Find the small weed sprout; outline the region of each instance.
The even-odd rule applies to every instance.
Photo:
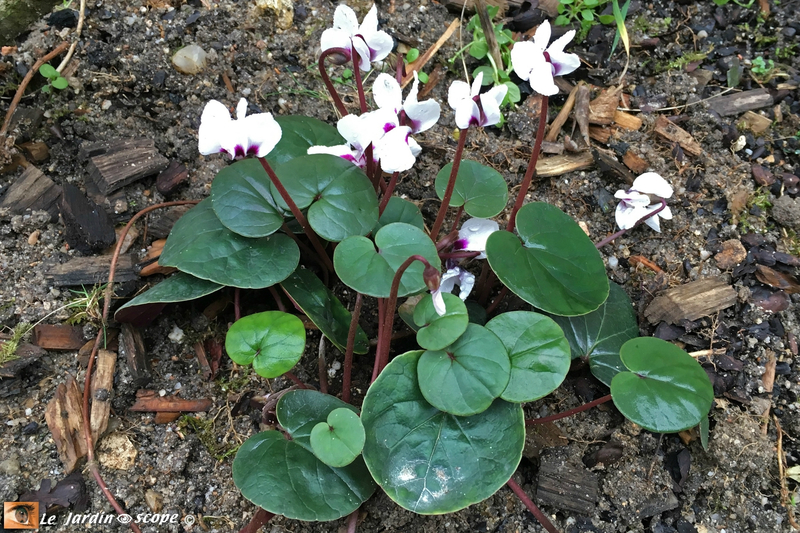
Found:
[[[6,328],[11,330],[10,338],[4,341],[0,346],[0,366],[19,358],[19,357],[16,353],[20,343],[24,338],[34,327],[30,324],[22,321],[13,328]]]
[[[41,88],[43,93],[51,93],[53,88],[60,90],[66,89],[68,86],[68,81],[60,75],[60,74],[55,68],[48,64],[44,64],[39,69],[39,73],[48,80],[48,84]]]

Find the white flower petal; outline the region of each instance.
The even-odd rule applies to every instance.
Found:
[[[248,105],[245,98],[241,98],[237,105],[236,110],[236,120],[242,120],[246,117]]]
[[[408,144],[413,156],[416,157],[421,153],[422,149],[418,143],[411,137],[409,136],[407,139]]]
[[[483,111],[484,117],[480,125],[483,126],[489,126],[497,124],[501,119],[500,105],[504,98],[508,90],[508,86],[504,84],[493,87],[487,92],[480,95],[481,107]]]
[[[533,42],[538,49],[542,51],[546,49],[550,39],[551,35],[551,27],[548,20],[544,20],[544,21],[537,29],[534,35],[534,40]]]
[[[539,62],[544,61],[544,57],[541,51],[537,49],[536,45],[530,41],[516,42],[510,53],[511,61],[515,72],[522,80],[528,80],[536,64],[537,58],[541,58]]]
[[[354,53],[358,52],[359,60],[359,68],[363,71],[369,71],[371,66],[370,61],[371,52],[366,42],[361,37],[355,37],[352,42]]]
[[[365,16],[357,32],[359,34],[366,37],[366,36],[371,35],[378,32],[378,23],[377,8],[374,3]]]
[[[386,172],[401,172],[410,169],[416,161],[416,159],[408,142],[410,132],[410,128],[405,126],[399,126],[391,130],[375,143],[375,154],[380,159],[382,170]]]
[[[635,179],[630,189],[646,194],[651,194],[663,198],[670,198],[674,192],[672,187],[665,179],[655,172],[649,172],[641,175]]]
[[[646,214],[645,207],[626,205],[623,201],[617,205],[615,212],[615,220],[619,228],[623,230],[631,229],[640,218]]]
[[[333,48],[342,48],[351,53],[352,45],[352,37],[347,31],[336,28],[330,28],[325,30],[322,34],[320,43],[322,51],[323,51]]]
[[[440,285],[440,288],[436,290],[431,292],[432,299],[435,310],[439,316],[443,316],[446,312],[446,308],[442,294],[442,290]]]
[[[479,125],[480,119],[480,111],[477,104],[470,99],[467,99],[462,101],[460,105],[455,108],[455,121],[457,126],[461,129],[467,129],[472,124]]]
[[[460,249],[468,251],[478,251],[482,253],[476,258],[481,259],[486,258],[485,252],[487,240],[492,233],[499,230],[499,224],[495,221],[490,219],[472,218],[463,223],[458,233],[459,237],[457,244]]]
[[[556,40],[546,49],[549,54],[557,53],[561,53],[569,42],[571,42],[577,32],[574,30],[570,30]]]
[[[385,32],[379,31],[367,37],[365,35],[365,41],[370,50],[370,61],[374,62],[383,60],[387,57],[394,47],[394,43],[391,37]]]
[[[459,281],[460,291],[459,296],[462,300],[466,300],[473,288],[476,280],[475,276],[469,272],[461,268],[462,271],[459,276]]]
[[[470,91],[470,87],[465,81],[457,80],[450,85],[448,92],[448,105],[455,110],[463,101],[471,98]]]
[[[628,204],[635,206],[648,206],[651,202],[650,198],[648,195],[640,193],[636,191],[631,190],[627,191],[619,190],[615,193],[615,197],[619,199]]]
[[[471,87],[470,93],[470,97],[476,96],[480,93],[482,86],[483,77],[483,73],[481,70],[475,78]]]
[[[533,90],[538,93],[544,95],[551,96],[558,93],[558,89],[554,82],[552,65],[544,60],[542,55],[543,61],[535,61],[528,80]]]
[[[309,155],[318,154],[328,154],[340,157],[349,161],[363,169],[366,165],[366,159],[363,153],[351,149],[349,144],[326,147],[327,146],[312,146],[308,148],[307,152]]]
[[[449,269],[443,274],[441,278],[439,290],[443,292],[450,293],[455,287],[455,286],[459,281],[460,274],[462,269],[458,267],[453,268]]]
[[[386,73],[382,73],[377,77],[373,87],[373,97],[379,108],[390,110],[397,114],[403,106],[401,87],[394,77]]]
[[[660,218],[657,214],[656,216],[652,216],[648,218],[644,221],[646,225],[647,225],[654,230],[659,233],[661,232],[660,227]]]
[[[201,116],[201,121],[198,133],[198,148],[201,155],[208,155],[218,153],[223,150],[221,142],[225,135],[232,121],[228,108],[223,104],[216,100],[211,100],[206,105]]]
[[[418,87],[419,82],[416,71],[414,73],[414,81],[411,91],[403,104],[402,108],[405,112],[408,119],[413,133],[418,133],[426,130],[430,128],[438,122],[441,112],[440,105],[435,100],[429,99],[423,102],[417,101]]]
[[[357,17],[352,8],[344,4],[339,4],[334,13],[334,27],[346,31],[351,36],[355,35],[358,30],[358,22]]]
[[[658,215],[659,217],[667,220],[671,220],[673,217],[673,215],[669,206],[666,206]]]
[[[273,117],[271,113],[260,113],[258,114],[250,115],[239,121],[237,125],[242,129],[243,133],[247,138],[247,144],[245,148],[245,155],[251,155],[255,154],[258,157],[264,157],[269,154],[280,140],[282,136],[282,131],[280,127]]]

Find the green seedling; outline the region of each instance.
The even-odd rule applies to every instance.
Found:
[[[67,88],[69,84],[67,80],[61,76],[59,72],[55,68],[48,64],[44,64],[39,69],[39,73],[48,80],[48,85],[42,86],[42,92],[49,93],[54,89],[62,90]]]

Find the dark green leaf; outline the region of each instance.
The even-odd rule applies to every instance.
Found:
[[[302,321],[294,315],[279,311],[267,311],[246,316],[235,322],[228,330],[225,345],[226,351],[233,361],[241,365],[252,365],[258,375],[268,378],[275,378],[292,369],[304,354],[306,335]]]
[[[376,232],[390,223],[399,222],[410,224],[424,230],[424,221],[421,213],[418,207],[412,202],[393,195],[389,200],[378,222],[373,231]]]
[[[343,305],[337,297],[311,271],[300,268],[280,284],[286,292],[297,305],[331,342],[344,353],[346,349],[347,341],[352,315]],[[363,329],[359,326],[356,333],[354,348],[354,352],[360,354],[366,353],[369,348],[369,340]]]
[[[449,206],[454,207],[459,207],[463,205],[466,212],[471,216],[481,218],[490,218],[496,216],[505,208],[508,197],[508,189],[503,176],[493,169],[471,160],[462,160],[459,167],[455,185]],[[453,163],[448,163],[438,173],[435,182],[435,187],[437,195],[441,200],[444,196],[452,170]]]
[[[365,441],[365,432],[358,415],[348,408],[337,408],[328,414],[326,422],[320,422],[313,427],[310,436],[310,444],[315,455],[327,465],[340,468],[349,465],[361,454]]]
[[[274,168],[275,172],[290,195],[300,209],[308,208],[307,218],[314,231],[326,240],[337,242],[354,235],[365,235],[370,232],[378,221],[378,201],[372,184],[361,169],[344,159],[336,156],[325,154],[299,156]],[[272,186],[272,194],[281,208],[288,210],[288,207],[276,189]]]
[[[329,414],[336,409],[345,408],[358,414],[357,408],[335,397],[312,390],[306,389],[289,391],[279,400],[276,410],[276,415],[280,424],[292,437],[297,443],[311,451],[310,435],[315,425],[326,420]]]
[[[625,368],[619,356],[620,349],[625,342],[638,336],[638,327],[635,313],[630,300],[624,290],[614,283],[610,283],[609,297],[598,309],[588,314],[576,317],[553,317],[563,330],[570,345],[572,358],[588,358],[593,375],[606,385],[610,386],[612,378]]]
[[[493,67],[483,65],[477,68],[473,72],[473,78],[476,78],[482,71],[483,75],[482,82],[482,86],[488,86],[493,84],[495,75]]]
[[[473,41],[472,45],[469,49],[469,54],[473,57],[477,59],[483,59],[488,53],[488,45],[484,39],[479,41]]]
[[[216,215],[224,226],[242,236],[254,238],[269,236],[280,228],[284,220],[282,212],[277,206],[270,191],[270,179],[258,159],[248,158],[234,163],[222,169],[213,180],[211,191],[212,206]]]
[[[509,81],[504,82],[508,89],[505,99],[511,103],[516,103],[520,101],[521,97],[520,90],[516,83]]]
[[[430,294],[425,295],[415,308],[413,317],[415,324],[422,328],[417,331],[417,341],[420,346],[428,350],[441,350],[453,343],[465,332],[469,321],[466,305],[458,296],[448,293],[442,294],[446,309],[445,315],[440,316],[436,311]]]
[[[265,288],[284,280],[298,266],[300,253],[297,244],[286,235],[276,234],[257,239],[243,237],[225,228],[213,212],[211,199],[206,199],[186,213],[175,225],[164,247],[159,263],[164,266],[172,266],[200,278],[224,285],[245,288]]]
[[[497,399],[488,410],[470,417],[460,417],[441,412],[427,402],[419,390],[417,367],[421,352],[417,351],[398,356],[387,366],[370,388],[363,402],[362,422],[367,433],[363,456],[372,475],[390,498],[404,508],[420,514],[442,514],[456,511],[490,496],[505,484],[519,464],[524,443],[524,421],[521,406]]]
[[[365,237],[349,237],[339,244],[334,253],[334,265],[336,273],[345,284],[357,291],[370,296],[385,298],[389,297],[393,277],[398,268],[412,255],[422,255],[437,269],[441,269],[441,263],[435,246],[429,237],[419,228],[403,223],[392,223],[379,230],[375,236],[375,244]],[[426,287],[422,275],[425,266],[418,261],[414,261],[405,271],[400,281],[398,296],[400,297],[422,291]]]
[[[499,338],[485,327],[474,324],[468,324],[466,331],[455,343],[440,351],[426,350],[420,358],[418,367],[419,377],[419,387],[426,400],[438,409],[458,416],[468,416],[483,412],[502,394],[509,382],[511,367],[510,360],[506,350]]]
[[[501,396],[504,400],[514,402],[530,402],[545,396],[560,386],[567,374],[571,362],[569,345],[561,329],[552,319],[540,314],[524,311],[505,313],[494,318],[486,324],[486,328],[496,334],[506,348],[511,361],[511,374],[509,382]]]
[[[522,240],[506,231],[498,231],[491,234],[487,242],[486,254],[490,265],[501,281],[513,292],[532,305],[549,313],[565,316],[583,315],[596,309],[607,299],[609,287],[602,258],[592,242],[574,220],[552,205],[540,202],[533,202],[523,206],[517,213],[517,229]]]
[[[332,146],[344,144],[345,141],[334,127],[317,119],[305,116],[295,115],[297,116],[275,116],[275,119],[281,127],[282,131],[281,139],[266,158],[271,165],[282,163],[299,156],[307,155],[308,148],[312,146]]]
[[[130,322],[136,320],[139,316],[142,306],[158,306],[162,307],[166,304],[197,299],[217,291],[224,286],[206,280],[200,279],[182,272],[177,272],[143,293],[140,294],[125,304],[116,311],[114,317],[119,322]]]
[[[643,337],[629,340],[622,346],[620,354],[623,363],[629,371],[616,374],[611,383],[611,393],[615,404],[622,414],[635,423],[648,430],[659,433],[674,433],[697,425],[708,415],[713,399],[713,388],[705,371],[696,360],[675,345],[660,339]]]

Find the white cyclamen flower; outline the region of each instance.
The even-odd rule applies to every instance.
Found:
[[[455,112],[456,125],[461,129],[467,129],[470,125],[479,126],[490,126],[498,123],[501,117],[500,106],[508,90],[507,86],[503,84],[494,87],[487,92],[482,94],[480,92],[484,72],[480,72],[475,78],[471,87],[465,82],[457,80],[452,83],[448,92],[448,103]]]
[[[342,48],[352,53],[353,48],[359,54],[359,66],[362,71],[369,71],[371,62],[385,59],[393,47],[393,41],[387,33],[378,30],[377,8],[374,4],[365,17],[360,27],[355,13],[350,7],[342,4],[337,7],[334,14],[334,26],[324,31],[321,37],[321,47],[323,51],[333,48]]]
[[[551,31],[550,23],[546,20],[537,28],[533,42],[529,41],[516,43],[511,51],[511,60],[514,70],[519,77],[529,82],[533,90],[540,94],[550,96],[558,93],[558,89],[554,82],[554,77],[572,73],[580,66],[580,60],[576,54],[563,52],[565,47],[573,38],[576,32],[572,29],[559,38],[548,47]]]
[[[434,308],[441,317],[446,313],[446,308],[442,294],[449,293],[458,285],[460,289],[459,297],[463,300],[466,300],[475,284],[475,276],[466,270],[459,267],[454,267],[447,270],[442,276],[440,284],[438,289],[431,292]]]
[[[626,230],[632,228],[637,221],[661,208],[661,200],[669,198],[673,195],[673,188],[666,180],[656,173],[648,172],[637,177],[630,188],[626,191],[620,190],[615,193],[615,197],[621,200],[616,208],[615,215],[616,222],[620,229]],[[667,220],[672,219],[671,209],[667,206],[655,216],[651,216],[644,221],[647,225],[656,231],[660,233],[660,217]]]
[[[477,251],[482,253],[475,258],[480,259],[486,259],[485,251],[487,240],[492,233],[499,230],[499,224],[495,221],[490,219],[472,218],[463,223],[459,233],[459,238],[453,245],[454,250]]]
[[[233,120],[227,107],[219,101],[212,100],[207,103],[201,116],[201,122],[198,133],[198,146],[200,154],[207,155],[223,152],[228,153],[232,158],[241,158],[251,155],[258,157],[265,157],[275,146],[280,140],[282,133],[281,128],[270,113],[262,113],[246,116],[247,106],[246,100],[242,97],[236,108],[236,120]]]
[[[419,133],[432,127],[439,119],[441,110],[439,104],[431,98],[420,103],[417,99],[419,80],[415,70],[414,81],[411,91],[406,99],[402,102],[402,90],[399,84],[393,76],[383,73],[378,76],[373,86],[373,96],[379,108],[389,110],[396,114],[400,114],[400,124],[411,127],[411,133]]]
[[[342,137],[346,140],[347,144],[328,147],[324,146],[313,146],[307,149],[307,154],[317,154],[322,153],[334,155],[347,159],[363,169],[367,166],[365,152],[367,148],[376,138],[380,138],[383,134],[382,126],[373,114],[368,113],[360,116],[346,115],[337,122],[337,129]]]

